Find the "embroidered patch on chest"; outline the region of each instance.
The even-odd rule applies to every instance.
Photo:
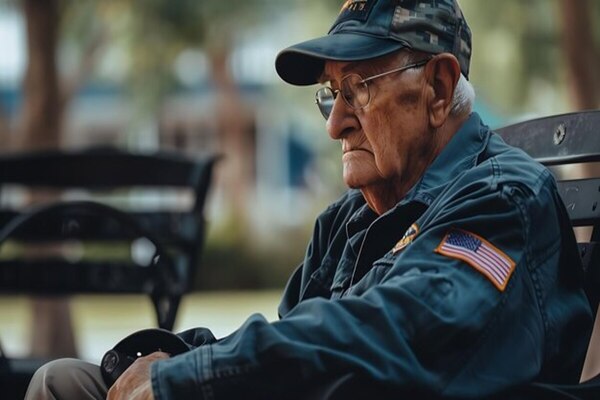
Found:
[[[419,228],[417,224],[412,224],[399,241],[395,245],[392,250],[392,254],[395,254],[403,249],[407,246],[412,242],[419,232]]]
[[[448,257],[462,260],[474,268],[494,284],[500,291],[504,291],[509,279],[513,272],[515,267],[514,261],[503,252],[486,240],[475,234],[464,230],[452,229],[446,235],[440,244],[434,251]]]

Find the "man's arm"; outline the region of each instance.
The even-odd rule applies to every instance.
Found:
[[[320,298],[302,301],[281,320],[271,323],[255,314],[237,331],[216,343],[173,358],[155,363],[152,367],[153,388],[157,399],[193,398],[265,398],[292,397],[323,377],[352,373],[374,381],[409,390],[420,389],[443,393],[455,379],[460,381],[465,373],[473,374],[479,360],[473,361],[477,352],[487,351],[490,364],[481,371],[488,385],[485,390],[496,390],[510,383],[526,381],[537,375],[544,358],[544,324],[540,317],[536,295],[531,291],[527,232],[531,231],[532,222],[549,245],[544,268],[554,275],[560,244],[560,234],[557,228],[555,206],[545,192],[543,201],[518,188],[508,187],[489,193],[477,193],[449,203],[427,225],[410,246],[388,261],[381,259],[363,279],[370,279],[379,272],[383,277],[379,284],[334,301]],[[457,228],[480,235],[509,257],[516,265],[503,290],[494,285],[489,278],[462,260],[435,252],[449,231]],[[543,220],[527,221],[523,216],[529,206],[545,206],[539,214],[547,216]],[[463,395],[479,388],[465,386]],[[494,370],[511,372],[493,377]]]

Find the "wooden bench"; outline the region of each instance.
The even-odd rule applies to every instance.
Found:
[[[49,203],[18,209],[0,207],[0,247],[9,242],[31,244],[66,242],[71,245],[81,244],[78,251],[85,251],[85,242],[105,248],[124,242],[148,248],[155,253],[142,262],[134,257],[107,260],[90,257],[48,257],[38,254],[22,254],[16,250],[0,260],[0,293],[22,293],[52,295],[61,295],[75,293],[146,293],[150,295],[155,306],[159,327],[172,330],[180,296],[190,289],[194,279],[203,245],[205,224],[203,210],[215,158],[210,156],[197,160],[186,159],[173,153],[133,154],[108,148],[77,152],[41,152],[0,156],[0,193],[9,186],[50,189],[62,191],[76,189],[85,191],[84,200],[53,200]],[[149,189],[159,207],[163,201],[161,190],[188,189],[193,198],[188,209],[167,210],[155,209],[153,204],[143,210],[130,196]],[[121,199],[121,203],[133,203],[130,210],[98,200],[113,195]]]
[[[45,194],[34,196],[39,201],[33,206],[0,204],[0,293],[22,293],[44,295],[63,295],[79,293],[147,293],[155,306],[158,324],[162,328],[172,330],[181,296],[191,288],[203,247],[205,224],[203,211],[215,157],[209,156],[194,160],[172,153],[135,154],[110,148],[99,148],[76,152],[51,151],[4,155],[0,157],[0,193],[39,190],[44,190]],[[186,203],[180,200],[186,196],[189,201],[184,205],[177,204],[166,210],[161,206],[170,199],[175,203]],[[127,252],[120,258],[114,255]]]
[[[95,148],[82,151],[49,151],[0,155],[0,294],[18,294],[60,296],[83,293],[113,294],[140,293],[148,295],[155,309],[158,326],[169,330],[173,328],[181,297],[192,288],[203,247],[205,232],[204,206],[216,157],[209,156],[193,159],[172,153],[135,154],[110,148]],[[0,346],[0,390],[7,390],[0,398],[15,391],[15,398],[21,398],[30,377],[40,362],[26,359],[10,359],[3,354]],[[37,200],[34,206],[28,198]]]

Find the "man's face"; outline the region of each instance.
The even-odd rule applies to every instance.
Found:
[[[383,186],[404,194],[415,184],[424,169],[424,163],[429,164],[435,147],[432,133],[429,128],[427,110],[424,92],[426,88],[422,68],[403,71],[378,78],[369,82],[370,102],[365,108],[353,109],[344,102],[341,95],[337,96],[326,126],[329,134],[334,139],[340,140],[342,146],[343,178],[348,187],[364,189]],[[339,89],[341,80],[349,74],[355,73],[365,78],[408,64],[401,55],[397,54],[374,60],[355,62],[326,62],[323,77],[334,90]]]

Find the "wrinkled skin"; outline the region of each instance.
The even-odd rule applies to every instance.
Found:
[[[388,75],[369,82],[371,97],[369,105],[362,109],[354,110],[343,101],[342,96],[337,96],[326,126],[331,138],[340,141],[342,148],[343,177],[347,186],[361,190],[370,207],[380,215],[395,205],[412,188],[467,116],[459,121],[449,117],[452,97],[460,74],[457,60],[451,54],[442,54],[435,57],[423,67]],[[321,82],[330,82],[332,89],[338,89],[341,79],[351,73],[357,73],[364,78],[407,64],[405,53],[400,52],[376,59],[357,62],[326,62]]]
[[[169,354],[162,352],[155,352],[147,356],[138,358],[119,378],[110,389],[107,396],[107,400],[154,400],[151,382],[151,372],[150,368],[152,363],[161,359],[169,358]]]

